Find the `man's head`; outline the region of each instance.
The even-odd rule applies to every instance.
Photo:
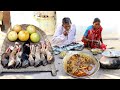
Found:
[[[93,25],[94,29],[98,29],[100,26],[100,22],[101,22],[99,18],[95,18],[93,22]]]
[[[69,30],[71,27],[71,23],[72,23],[69,17],[66,17],[62,19],[62,26],[63,26],[65,30]]]

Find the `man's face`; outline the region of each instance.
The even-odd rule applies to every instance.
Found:
[[[93,25],[95,29],[99,29],[100,25],[100,22],[96,22],[94,23],[93,24]]]
[[[63,24],[64,29],[68,31],[71,27],[71,24]]]

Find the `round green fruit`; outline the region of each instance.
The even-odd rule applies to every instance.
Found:
[[[16,41],[18,37],[17,32],[15,31],[10,31],[7,36],[8,40],[11,41]]]
[[[32,33],[30,36],[30,40],[35,43],[39,42],[40,40],[40,35],[37,33]]]
[[[36,31],[36,30],[35,26],[31,25],[29,25],[26,30],[30,33],[29,34],[35,33]]]

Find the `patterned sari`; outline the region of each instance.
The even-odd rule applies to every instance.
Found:
[[[86,31],[84,35],[84,37],[85,37],[93,42],[89,42],[88,42],[82,38],[82,42],[84,43],[85,47],[96,48],[100,48],[101,43],[100,45],[100,43],[96,43],[92,41],[95,40],[96,40],[100,42],[100,40],[102,37],[101,38],[102,27],[98,28],[100,29],[95,30],[92,28],[91,28],[87,30]],[[86,35],[85,36],[85,34],[86,34]]]

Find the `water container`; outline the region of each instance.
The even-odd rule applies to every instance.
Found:
[[[39,28],[43,30],[46,34],[47,35],[54,35],[56,24],[56,12],[54,11],[36,11],[35,10],[34,15],[39,24]]]

